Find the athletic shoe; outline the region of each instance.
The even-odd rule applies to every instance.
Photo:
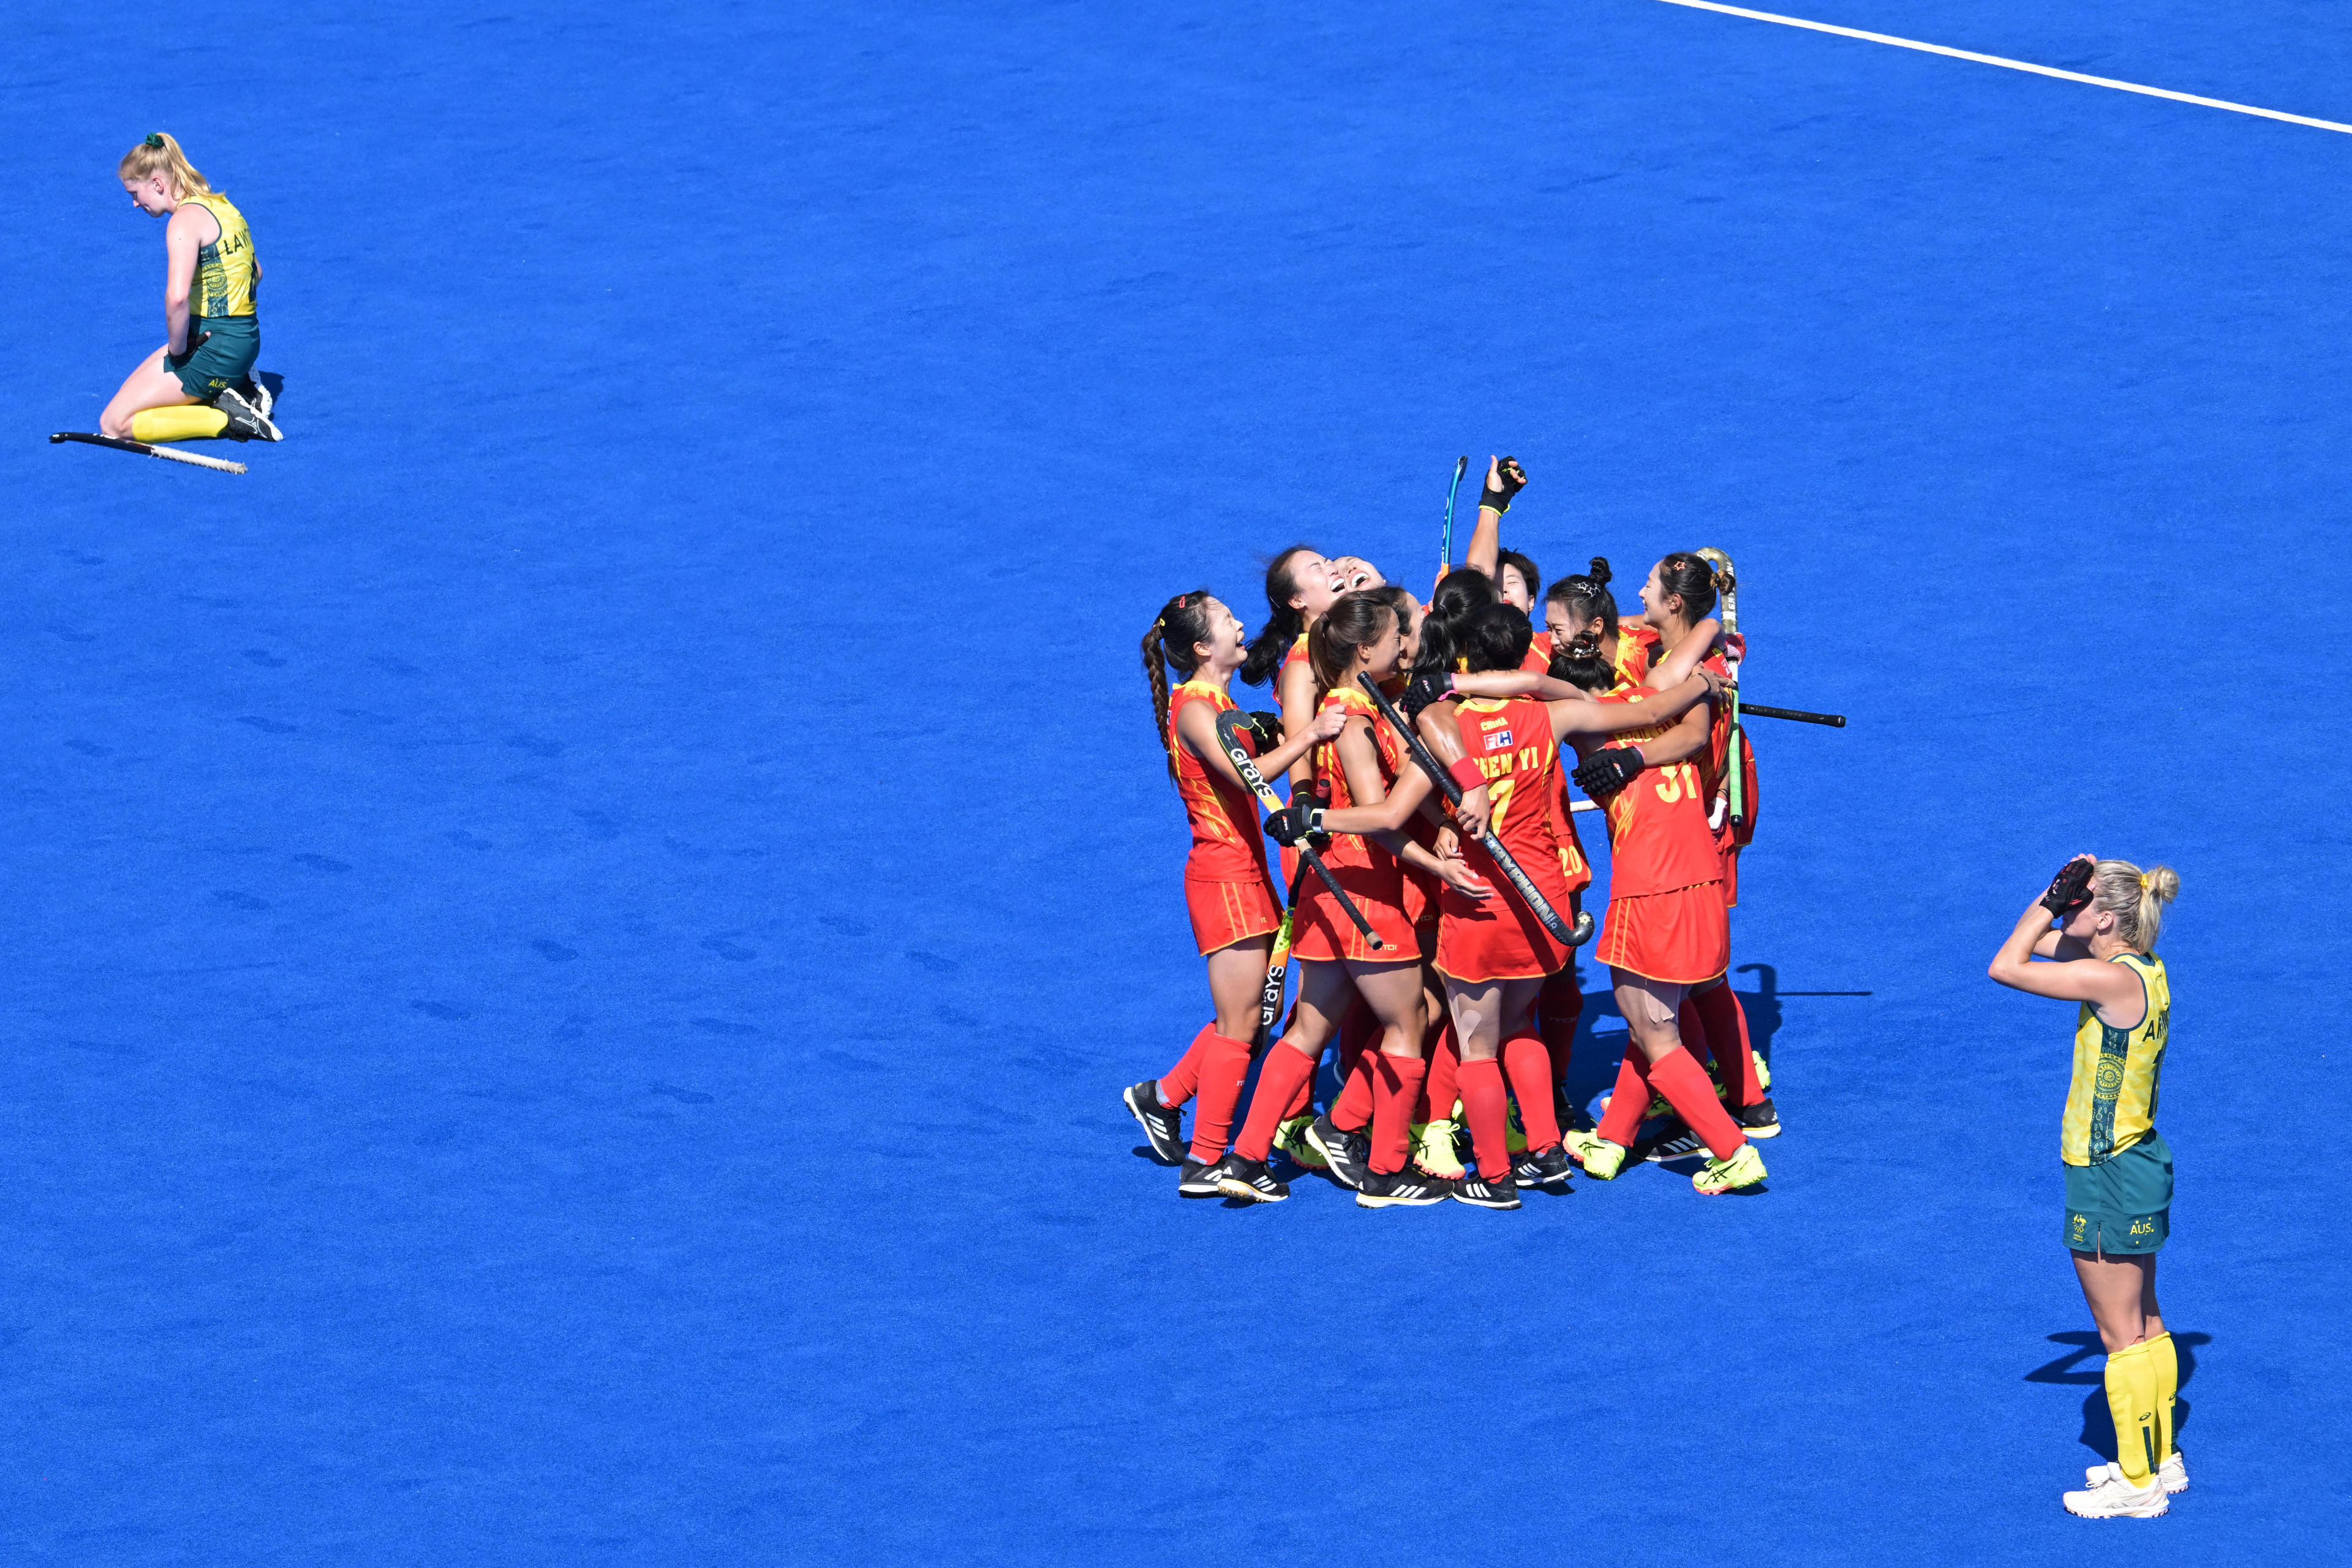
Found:
[[[1514,1182],[1520,1187],[1565,1187],[1572,1172],[1572,1166],[1561,1145],[1554,1144],[1549,1148],[1521,1155],[1513,1164]]]
[[[1248,1159],[1236,1152],[1230,1152],[1209,1172],[1219,1190],[1228,1196],[1261,1203],[1280,1202],[1290,1196],[1287,1184],[1271,1176],[1263,1162]]]
[[[1711,1159],[1693,1176],[1693,1185],[1698,1193],[1713,1195],[1759,1184],[1765,1180],[1767,1173],[1764,1164],[1753,1143],[1744,1142],[1729,1159]]]
[[[1664,1163],[1690,1156],[1706,1150],[1706,1142],[1695,1131],[1678,1122],[1646,1150],[1643,1158],[1649,1163]]]
[[[1564,1151],[1591,1179],[1604,1181],[1614,1179],[1620,1173],[1628,1152],[1624,1147],[1596,1134],[1582,1134],[1566,1143]]]
[[[2152,1477],[2147,1488],[2129,1487],[2114,1467],[2106,1467],[2086,1490],[2064,1492],[2062,1501],[2069,1512],[2084,1518],[2158,1518],[2168,1512],[2168,1498],[2160,1481]]]
[[[1496,1180],[1472,1169],[1460,1180],[1452,1184],[1450,1195],[1456,1200],[1471,1205],[1500,1210],[1513,1210],[1522,1206],[1515,1184],[1509,1174]]]
[[[1368,1172],[1356,1197],[1357,1205],[1368,1208],[1390,1206],[1423,1206],[1442,1202],[1453,1192],[1454,1183],[1408,1168],[1395,1173]]]
[[[1507,1152],[1515,1156],[1526,1151],[1528,1145],[1528,1139],[1521,1121],[1518,1106],[1514,1100],[1508,1105],[1507,1125]]]
[[[1596,1123],[1582,1110],[1570,1104],[1563,1098],[1555,1098],[1555,1114],[1556,1123],[1567,1137],[1594,1131]]]
[[[2183,1455],[2176,1448],[2161,1464],[2155,1479],[2168,1495],[2178,1494],[2189,1489]],[[2119,1466],[2112,1464],[2089,1467],[2086,1470],[2086,1482],[2093,1487],[2099,1485],[2104,1478],[2113,1477],[2116,1480],[2122,1480]]]
[[[1781,1130],[1773,1103],[1769,1097],[1749,1105],[1740,1108],[1733,1113],[1736,1121],[1750,1140],[1778,1137]]]
[[[212,405],[226,415],[228,421],[226,434],[242,440],[264,440],[275,442],[282,439],[282,435],[266,415],[235,388],[225,388],[212,397]]]
[[[1369,1137],[1363,1131],[1341,1131],[1326,1114],[1318,1116],[1306,1133],[1307,1141],[1327,1160],[1330,1176],[1350,1189],[1360,1189],[1369,1171]]]
[[[1216,1175],[1223,1162],[1203,1163],[1186,1157],[1181,1163],[1178,1190],[1180,1195],[1189,1198],[1203,1198],[1223,1195]]]
[[[242,396],[257,409],[264,418],[269,417],[274,405],[274,397],[266,385],[249,374],[236,388]]]
[[[1769,1065],[1759,1053],[1751,1049],[1751,1058],[1761,1090],[1769,1093],[1770,1087],[1770,1075]]]
[[[1649,1121],[1674,1118],[1676,1114],[1663,1095],[1654,1090],[1644,1112],[1643,1121]]]
[[[1165,1107],[1159,1100],[1156,1080],[1146,1080],[1127,1089],[1122,1097],[1130,1112],[1142,1126],[1155,1158],[1164,1164],[1177,1165],[1182,1163],[1188,1147],[1181,1135],[1181,1111]]]
[[[1454,1181],[1464,1174],[1465,1167],[1455,1148],[1456,1124],[1450,1120],[1436,1120],[1429,1122],[1412,1125],[1413,1162],[1422,1171],[1438,1178]]]
[[[1315,1119],[1311,1114],[1288,1119],[1280,1124],[1274,1140],[1274,1147],[1303,1168],[1318,1171],[1328,1169],[1328,1163],[1323,1155],[1307,1141],[1306,1134]]]

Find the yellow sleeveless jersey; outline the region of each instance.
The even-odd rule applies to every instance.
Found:
[[[186,197],[184,204],[202,207],[215,217],[221,232],[216,241],[199,249],[190,309],[197,316],[212,318],[257,315],[256,294],[260,272],[247,223],[236,206],[219,194],[208,194]]]
[[[2066,1165],[2084,1166],[2100,1163],[2138,1143],[2153,1131],[2158,1091],[2158,1077],[2168,1030],[2169,994],[2166,969],[2160,959],[2125,952],[2110,961],[2129,966],[2143,982],[2147,1009],[2141,1024],[2128,1030],[2104,1026],[2091,1003],[2082,1004],[2075,1034],[2073,1075],[2062,1131],[2062,1157]]]

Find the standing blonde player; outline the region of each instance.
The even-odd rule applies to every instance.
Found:
[[[166,217],[165,342],[130,374],[101,416],[102,434],[153,443],[231,436],[242,439],[278,440],[281,435],[269,418],[270,398],[250,376],[260,348],[256,298],[261,272],[246,217],[225,196],[214,191],[171,135],[156,132],[123,156],[117,170],[124,189],[141,211]]]
[[[2061,1132],[2067,1208],[2063,1237],[2106,1352],[2105,1393],[2117,1436],[2118,1460],[2089,1470],[2087,1489],[2064,1493],[2063,1506],[2080,1516],[2151,1518],[2168,1512],[2168,1495],[2188,1489],[2185,1463],[2171,1441],[2178,1360],[2156,1294],[2156,1254],[2168,1239],[2174,1171],[2169,1146],[2155,1126],[2159,1074],[2168,1040],[2169,1001],[2167,968],[2154,953],[2164,906],[2177,896],[2179,877],[2173,870],[2083,855],[2067,863],[2042,897],[2027,908],[1988,968],[1990,978],[2013,989],[2078,1003],[2072,1079]]]

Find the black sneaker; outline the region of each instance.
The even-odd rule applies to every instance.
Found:
[[[226,416],[228,423],[226,434],[241,440],[264,440],[275,442],[282,439],[281,434],[263,412],[236,388],[225,388],[211,398],[212,405]]]
[[[1474,1168],[1454,1183],[1450,1195],[1457,1201],[1475,1206],[1502,1210],[1518,1209],[1521,1205],[1515,1181],[1507,1175],[1498,1180],[1487,1178]]]
[[[1394,1173],[1368,1172],[1355,1199],[1360,1207],[1373,1208],[1388,1206],[1423,1206],[1442,1202],[1450,1194],[1453,1184],[1444,1178],[1432,1175],[1415,1169],[1409,1168]]]
[[[1253,1202],[1280,1202],[1291,1195],[1287,1184],[1273,1177],[1263,1162],[1245,1158],[1237,1152],[1230,1152],[1209,1172],[1219,1190],[1226,1195]]]
[[[1732,1113],[1736,1121],[1750,1140],[1767,1139],[1779,1136],[1781,1130],[1772,1100],[1769,1097],[1750,1105],[1739,1108]]]
[[[1203,1163],[1188,1158],[1182,1160],[1178,1193],[1185,1198],[1205,1198],[1223,1195],[1217,1178],[1223,1162]]]
[[[274,398],[266,384],[249,374],[237,384],[236,390],[245,400],[255,407],[263,418],[269,419],[274,405]]]
[[[1159,1099],[1156,1080],[1145,1080],[1124,1090],[1123,1099],[1128,1108],[1142,1126],[1155,1158],[1163,1164],[1175,1165],[1182,1163],[1188,1147],[1181,1135],[1181,1111],[1165,1107]]]
[[[1342,1131],[1331,1121],[1328,1114],[1318,1115],[1306,1135],[1308,1141],[1327,1159],[1332,1177],[1351,1189],[1360,1189],[1369,1172],[1369,1136],[1362,1131]]]
[[[1544,1150],[1523,1152],[1514,1163],[1513,1179],[1521,1187],[1550,1187],[1565,1185],[1573,1169],[1561,1145],[1555,1144]]]
[[[1694,1130],[1678,1123],[1673,1125],[1645,1151],[1643,1157],[1648,1163],[1663,1163],[1709,1152],[1705,1142]]]

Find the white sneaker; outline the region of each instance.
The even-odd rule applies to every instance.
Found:
[[[2168,1511],[2168,1499],[2161,1483],[2153,1477],[2147,1488],[2136,1489],[2127,1485],[2112,1466],[2098,1468],[2087,1490],[2064,1492],[2062,1501],[2069,1512],[2084,1518],[2158,1518]]]
[[[2178,1494],[2189,1489],[2182,1454],[2177,1448],[2161,1463],[2156,1479],[2167,1494]],[[2086,1468],[2086,1483],[2097,1486],[2103,1479],[2112,1476],[2119,1481],[2122,1478],[2118,1466],[2112,1463]]]

